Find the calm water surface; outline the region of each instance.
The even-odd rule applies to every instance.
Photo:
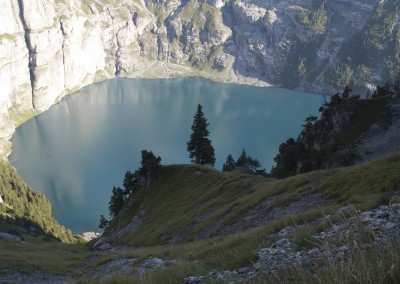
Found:
[[[76,232],[97,230],[100,213],[108,217],[108,203],[113,185],[121,185],[125,171],[134,170],[139,166],[141,149],[148,149],[161,156],[163,164],[181,164],[190,162],[186,149],[197,104],[202,104],[204,113],[209,123],[210,137],[216,153],[216,166],[219,170],[230,152],[236,160],[244,146],[248,154],[260,160],[263,167],[269,172],[280,143],[292,136],[297,136],[306,117],[311,114],[316,115],[323,99],[320,95],[298,92],[275,88],[260,88],[229,84],[220,84],[197,78],[145,80],[119,78],[89,86],[74,94],[64,98],[60,104],[55,105],[48,111],[32,119],[18,127],[12,139],[13,149],[10,160],[28,184],[44,193],[51,200],[54,215],[62,224]]]

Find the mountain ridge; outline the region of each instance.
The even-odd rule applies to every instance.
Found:
[[[166,244],[177,244],[211,237],[224,236],[264,226],[285,217],[305,214],[318,211],[322,213],[322,208],[328,211],[349,204],[356,204],[363,210],[373,208],[391,198],[392,190],[398,189],[399,181],[396,177],[398,154],[394,154],[386,158],[382,158],[367,164],[363,164],[349,168],[340,168],[299,175],[283,180],[277,180],[254,176],[239,171],[231,172],[220,172],[211,168],[195,165],[184,165],[164,166],[159,180],[149,187],[141,188],[129,198],[122,211],[115,216],[111,224],[104,233],[104,237],[110,239],[118,244],[128,244],[132,246],[150,246]],[[385,171],[387,180],[383,181],[379,178]],[[383,189],[387,183],[391,188]]]

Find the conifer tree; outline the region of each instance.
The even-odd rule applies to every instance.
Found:
[[[248,157],[246,152],[244,148],[243,147],[241,154],[237,160],[236,163],[236,167],[247,167],[248,165]]]
[[[127,195],[128,195],[132,193],[134,190],[135,189],[138,177],[138,173],[136,172],[133,173],[129,171],[128,170],[125,174],[124,180],[123,181],[124,193],[122,194]]]
[[[146,186],[148,186],[159,177],[159,174],[161,170],[161,157],[159,156],[155,156],[153,152],[152,151],[142,150],[141,153],[142,158],[141,163],[141,168],[138,169],[138,174],[144,178],[146,182]]]
[[[226,161],[223,165],[223,169],[221,170],[226,171],[232,171],[236,169],[236,165],[235,161],[232,156],[233,155],[229,154],[226,159]]]
[[[213,146],[211,145],[211,141],[208,137],[209,135],[207,119],[206,119],[202,110],[202,106],[199,104],[196,112],[194,116],[194,120],[191,128],[192,132],[190,139],[187,143],[187,150],[192,162],[198,164],[214,166],[215,162],[215,155]]]
[[[257,172],[257,168],[261,167],[261,166],[260,162],[256,159],[254,159],[249,155],[247,155],[247,154],[244,148],[243,148],[241,153],[239,157],[236,162],[235,166],[238,167],[242,167],[247,168],[251,170],[255,173]]]
[[[110,221],[106,219],[103,215],[100,215],[100,219],[99,226],[97,226],[101,229],[104,229],[110,225]]]
[[[114,186],[112,191],[112,195],[110,200],[109,203],[109,207],[110,215],[113,216],[117,215],[120,210],[122,209],[124,202],[124,190],[119,187],[116,187]]]

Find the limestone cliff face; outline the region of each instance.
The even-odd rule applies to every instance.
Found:
[[[0,0],[0,86],[0,140],[7,141],[12,133],[16,123],[45,110],[64,96],[88,84],[116,76],[154,77],[195,74],[212,77],[222,81],[270,83],[292,88],[322,92],[333,92],[348,84],[355,86],[364,86],[383,82],[397,70],[400,60],[399,3],[395,0],[312,0],[271,0],[267,1],[253,0],[121,0]],[[0,143],[0,152],[6,152],[5,143]]]

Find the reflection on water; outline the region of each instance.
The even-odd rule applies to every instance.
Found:
[[[226,157],[230,152],[236,159],[244,146],[250,155],[258,159],[269,171],[280,143],[289,137],[297,135],[306,116],[311,114],[316,115],[323,98],[319,95],[296,92],[274,88],[263,88],[226,84],[219,84],[201,79],[138,80],[118,78],[86,87],[76,94],[69,96],[46,112],[32,119],[18,128],[12,140],[13,148],[10,160],[25,180],[33,187],[45,193],[52,203],[54,215],[61,223],[77,232],[88,230],[96,230],[100,214],[107,215],[108,202],[113,185],[120,185],[126,170],[135,170],[140,162],[140,150],[147,149],[162,157],[163,164],[189,163],[186,145],[197,104],[202,104],[205,115],[209,122],[210,135],[216,154],[216,167],[220,169]]]

